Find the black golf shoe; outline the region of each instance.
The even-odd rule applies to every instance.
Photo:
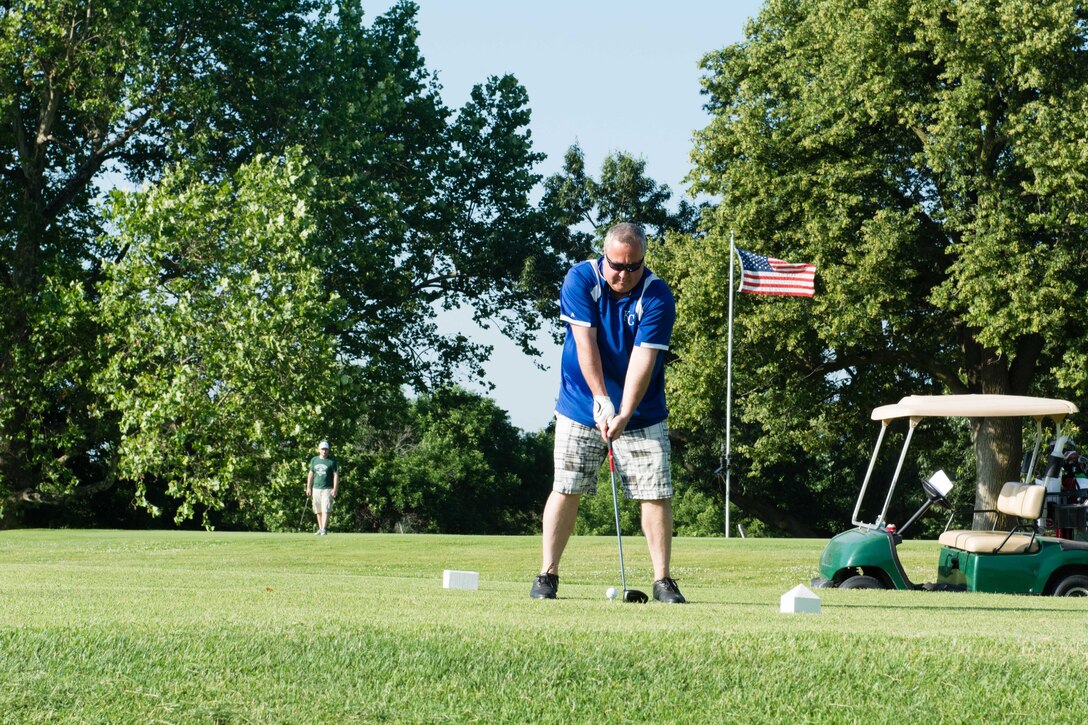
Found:
[[[534,599],[556,599],[559,580],[558,575],[552,574],[541,574],[536,577],[529,596]]]
[[[678,604],[687,602],[680,592],[677,584],[675,580],[667,577],[654,582],[653,589],[653,596],[654,600],[665,603],[673,603]]]

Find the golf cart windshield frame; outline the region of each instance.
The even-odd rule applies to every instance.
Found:
[[[1067,416],[1079,411],[1073,403],[1063,400],[1022,396],[988,395],[949,395],[945,396],[906,396],[896,404],[877,407],[870,417],[881,422],[881,427],[852,517],[853,525],[876,530],[884,527],[888,511],[902,470],[915,428],[925,417],[961,417],[974,418],[997,417],[1032,417],[1036,422],[1036,435],[1030,464],[1026,470],[1024,483],[1029,481],[1039,456],[1043,432],[1043,420],[1050,417],[1055,423],[1057,437],[1060,433],[1062,423]],[[860,509],[873,473],[886,431],[891,422],[901,418],[909,418],[909,428],[881,512],[875,522],[867,523],[859,520]]]

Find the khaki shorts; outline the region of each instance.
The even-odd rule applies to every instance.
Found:
[[[649,427],[635,430],[626,430],[612,443],[618,480],[627,498],[638,500],[657,500],[671,498],[673,494],[670,466],[670,446],[666,421]],[[553,490],[565,494],[595,494],[598,470],[607,459],[607,446],[598,429],[582,425],[564,416],[557,414],[555,437]]]
[[[328,513],[331,511],[332,503],[331,489],[318,489],[316,488],[312,490],[312,501],[314,513]]]

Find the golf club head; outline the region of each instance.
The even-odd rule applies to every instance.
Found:
[[[648,603],[649,598],[645,592],[628,589],[623,591],[623,601],[631,603]]]

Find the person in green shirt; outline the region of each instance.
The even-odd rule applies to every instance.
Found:
[[[313,510],[317,518],[318,529],[316,535],[322,536],[327,534],[327,523],[333,500],[337,495],[339,483],[339,474],[337,461],[329,455],[329,443],[322,440],[318,447],[319,455],[312,458],[310,462],[306,485],[306,497],[312,497]]]

